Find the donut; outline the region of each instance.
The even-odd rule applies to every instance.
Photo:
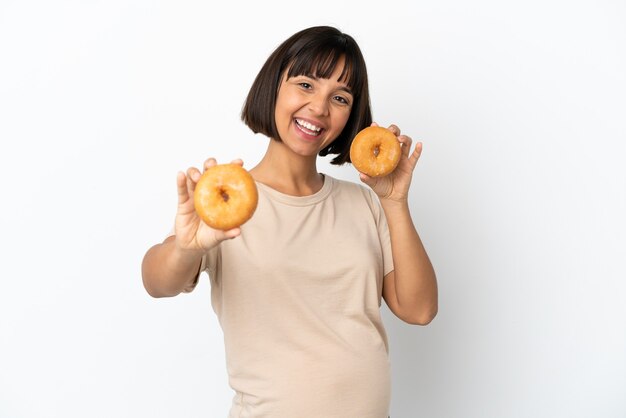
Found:
[[[240,226],[251,218],[257,206],[258,200],[257,186],[249,172],[239,165],[232,164],[218,164],[207,169],[202,175],[196,185],[194,193],[194,206],[198,215],[206,224],[215,229],[228,230]]]
[[[350,149],[350,159],[355,168],[360,172],[364,173],[372,177],[378,177],[386,175],[392,172],[398,164],[401,154],[401,149],[400,144],[396,136],[389,130],[385,128],[376,126],[371,126],[363,129],[353,139]]]

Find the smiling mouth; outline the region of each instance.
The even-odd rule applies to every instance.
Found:
[[[297,119],[294,119],[295,123],[295,124],[300,130],[308,135],[313,136],[318,136],[322,133],[323,128],[317,126],[300,119],[295,118]]]

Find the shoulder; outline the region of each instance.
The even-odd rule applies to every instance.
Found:
[[[366,225],[362,221],[367,220],[372,221],[369,224],[378,229],[385,228],[387,224],[383,208],[375,192],[367,185],[345,180],[336,179],[331,177],[333,192],[332,190],[334,205],[339,211],[348,211],[350,219],[357,221],[360,226]]]
[[[377,212],[380,204],[376,195],[368,186],[351,181],[339,179],[329,176],[326,177],[332,182],[334,195],[343,198],[348,198],[354,202],[360,200],[367,204],[371,208],[369,209]]]

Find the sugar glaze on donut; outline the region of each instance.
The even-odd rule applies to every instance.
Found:
[[[220,164],[209,168],[202,175],[196,186],[194,193],[194,204],[196,212],[205,223],[214,229],[227,230],[240,226],[251,218],[257,206],[258,200],[257,186],[249,172],[239,165],[235,164]]]
[[[396,167],[399,162],[401,154],[401,149],[400,144],[396,136],[389,130],[385,128],[376,126],[370,126],[360,131],[355,137],[352,142],[350,150],[350,160],[357,170],[372,177],[377,177],[384,176],[392,172]]]

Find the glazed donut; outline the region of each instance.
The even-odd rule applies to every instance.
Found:
[[[392,172],[396,167],[400,159],[401,153],[401,149],[400,144],[396,136],[389,130],[385,128],[376,126],[371,126],[365,128],[358,133],[353,140],[350,149],[350,160],[357,170],[372,177],[378,177],[386,175]]]
[[[240,226],[251,218],[256,208],[258,201],[258,194],[257,187],[251,175],[241,165],[232,164],[221,164],[208,168],[202,175],[196,185],[194,193],[194,204],[196,212],[205,223],[214,229],[227,230]]]

